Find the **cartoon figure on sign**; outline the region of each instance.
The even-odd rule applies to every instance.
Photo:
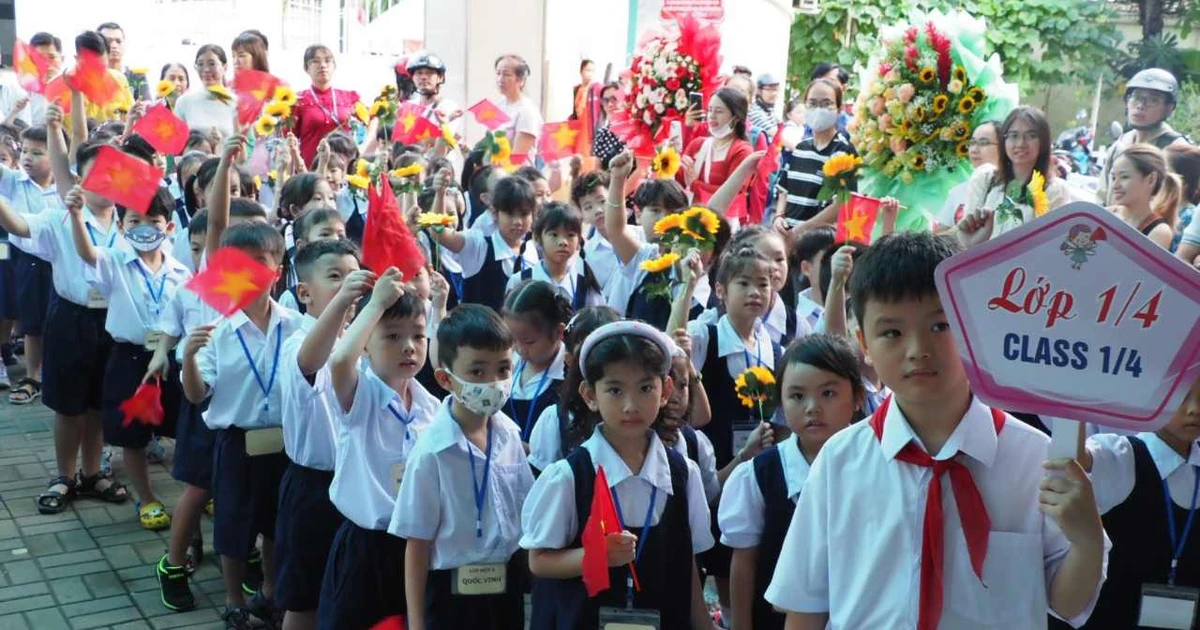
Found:
[[[1060,246],[1060,250],[1071,259],[1073,269],[1081,269],[1083,264],[1096,253],[1097,243],[1106,239],[1106,234],[1102,228],[1098,228],[1093,231],[1089,225],[1077,224],[1072,226],[1065,241]]]

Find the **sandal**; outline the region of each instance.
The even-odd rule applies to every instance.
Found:
[[[171,523],[171,517],[166,511],[164,505],[158,501],[153,501],[143,506],[139,501],[135,506],[141,526],[145,529],[152,531],[158,531],[169,528]]]
[[[82,497],[99,499],[106,502],[117,504],[122,504],[129,498],[128,491],[124,485],[112,478],[111,473],[98,473],[92,476],[81,476],[78,492]],[[106,486],[102,489],[98,487],[103,482],[108,482]]]
[[[37,497],[38,511],[42,514],[56,514],[61,513],[75,496],[77,491],[77,485],[76,480],[61,476],[51,481],[46,491]],[[66,488],[65,492],[60,492],[54,489],[59,486]]]
[[[41,382],[31,378],[24,378],[19,380],[8,396],[10,404],[17,405],[24,405],[31,404],[41,396],[42,388]]]

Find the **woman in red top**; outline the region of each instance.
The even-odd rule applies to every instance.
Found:
[[[305,69],[312,81],[312,87],[300,92],[293,112],[296,133],[300,143],[300,153],[306,165],[312,168],[319,142],[335,129],[349,130],[356,103],[360,100],[356,92],[331,88],[331,83],[336,65],[332,51],[325,46],[317,44],[308,47],[304,54]]]
[[[704,205],[727,178],[753,150],[746,136],[748,101],[740,91],[727,87],[719,89],[710,101],[707,112],[708,136],[691,140],[683,153],[681,172],[684,182],[693,194],[693,203]],[[724,215],[735,230],[746,218],[746,182]]]

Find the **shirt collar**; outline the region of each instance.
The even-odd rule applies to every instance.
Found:
[[[787,323],[786,306],[781,298],[776,293],[773,299],[771,308],[763,322],[768,329],[781,335],[786,334]]]
[[[270,302],[270,317],[267,329],[268,334],[273,333],[276,326],[282,323],[287,317],[283,309],[272,299]],[[244,310],[238,310],[229,316],[227,320],[231,328],[236,331],[241,329],[246,326],[258,330],[254,324],[245,313]]]
[[[812,299],[812,286],[800,292],[797,297],[797,311],[802,315],[806,316],[810,313],[823,311],[823,305],[818,303]]]
[[[810,465],[801,452],[798,438],[794,433],[778,445],[783,470],[789,499],[795,500],[800,494],[810,472]]]
[[[993,464],[998,446],[998,436],[996,432],[991,409],[972,396],[971,403],[955,429],[938,454],[934,455],[935,460],[943,461],[951,459],[960,452],[964,453],[989,468]],[[894,397],[888,407],[884,422],[881,445],[887,458],[892,460],[910,441],[915,441],[924,450],[924,445],[920,443]]]
[[[372,379],[377,380],[385,386],[377,388],[375,404],[381,412],[384,407],[394,403],[394,408],[411,421],[415,412],[434,409],[438,404],[437,399],[431,394],[414,378],[409,379],[407,383],[407,389],[412,402],[406,406],[403,401],[403,397],[395,391],[367,367],[366,370]]]
[[[741,352],[747,352],[756,365],[760,362],[769,366],[773,366],[773,350],[770,337],[766,332],[762,321],[756,321],[753,330],[754,339],[757,347],[748,347],[733,328],[727,315],[723,315],[718,322],[716,330],[718,355],[722,357]]]
[[[1152,432],[1145,432],[1137,435],[1145,444],[1161,478],[1166,479],[1185,464],[1200,465],[1200,444],[1193,442],[1190,449],[1189,456],[1186,461],[1174,450],[1156,434]]]
[[[513,258],[517,257],[517,251],[510,247],[498,230],[489,237],[492,239],[494,255],[497,261]],[[518,245],[518,250],[521,248]]]
[[[425,431],[421,438],[426,444],[430,452],[437,453],[453,447],[457,447],[466,452],[470,452],[469,443],[459,424],[452,416],[450,406],[453,400],[453,395],[447,395],[437,408],[436,414],[432,423]],[[493,453],[499,452],[506,444],[510,434],[499,426],[504,418],[503,413],[497,412],[488,419],[493,441]],[[413,395],[414,407],[417,400],[415,389]],[[409,382],[410,388],[415,384],[415,378]]]
[[[628,466],[603,435],[602,426],[598,426],[589,439],[584,442],[583,446],[589,453],[596,468],[603,466],[610,488],[615,487],[627,478],[634,476]],[[649,443],[647,455],[641,470],[637,476],[653,486],[671,495],[673,491],[666,448],[654,431],[648,431]]]
[[[152,277],[155,277],[161,274],[184,274],[189,272],[188,268],[172,256],[167,249],[166,242],[163,243],[162,250],[164,256],[162,265],[157,273],[152,272],[141,262],[136,251],[129,249],[119,250],[116,255],[120,257],[119,261],[123,264],[137,265]]]

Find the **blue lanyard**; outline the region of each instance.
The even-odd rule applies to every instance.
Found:
[[[149,276],[140,263],[135,263],[135,266],[143,278],[150,297],[154,304],[154,311],[157,315],[160,305],[165,289],[165,285],[168,274],[164,271],[157,294],[157,296],[154,290]]]
[[[639,535],[634,561],[635,566],[640,564],[640,558],[645,549],[647,539],[656,504],[657,486],[653,486],[650,498],[649,505],[642,529]],[[627,577],[627,588],[626,609],[632,609],[634,588],[632,572]],[[612,493],[614,505],[623,528],[625,521],[617,494],[614,488]]]
[[[570,281],[570,289],[569,300],[575,310],[578,310],[578,306],[576,303],[576,292],[577,288],[576,281],[576,277],[572,269],[568,268],[567,273],[567,277]],[[557,288],[562,288],[549,272],[544,260],[539,263],[543,271],[549,282]]]
[[[85,228],[86,228],[91,242],[94,246],[99,247],[96,238],[94,230],[91,224],[85,223]],[[108,248],[112,248],[115,243],[117,233],[114,231],[110,236],[108,244],[104,247]]]
[[[521,429],[522,441],[528,443],[534,422],[533,416],[537,400],[541,394],[549,373],[549,367],[542,374],[537,386],[529,400],[529,407],[526,416],[526,420]],[[526,360],[521,360],[516,370],[513,381],[519,384],[521,375],[526,364]],[[514,399],[511,395],[509,401],[513,418],[517,418],[518,416],[515,406]]]
[[[468,440],[468,455],[471,467],[472,478],[475,502],[477,510],[476,525],[476,535],[478,539],[482,539],[482,523],[483,505],[488,483],[493,440],[493,434],[489,424],[487,430],[486,449],[482,482],[479,483],[475,470],[475,457]]]
[[[273,363],[271,369],[269,381],[265,383],[264,382],[253,357],[248,348],[241,331],[236,329],[235,333],[240,343],[253,374],[258,384],[264,395],[264,411],[269,411],[269,396],[275,382],[279,363],[280,351],[281,347],[282,321],[276,325],[276,337],[277,337]]]
[[[1168,580],[1169,586],[1174,586],[1176,577],[1178,562],[1189,536],[1196,512],[1198,494],[1200,494],[1200,466],[1192,465],[1195,478],[1190,510],[1184,526],[1181,538],[1177,538],[1176,524],[1172,507],[1172,501],[1168,483],[1166,478],[1162,479],[1171,546],[1173,553]]]
[[[335,126],[339,126],[343,123],[337,117],[338,106],[336,92],[331,86],[329,91],[330,91],[332,102],[332,112],[324,107],[314,89],[310,86],[310,92],[313,96],[313,100],[317,107],[331,119]]]
[[[396,418],[403,425],[405,433],[405,440],[407,441],[411,439],[411,435],[409,429],[409,427],[413,421],[411,414],[407,417],[404,416],[389,403],[386,407]]]
[[[761,343],[760,345],[756,332],[754,335],[754,340],[756,348],[755,361],[754,366],[762,366],[763,364],[761,357]],[[750,362],[750,356],[743,343],[743,352],[746,366],[745,369],[749,369],[752,365]]]

